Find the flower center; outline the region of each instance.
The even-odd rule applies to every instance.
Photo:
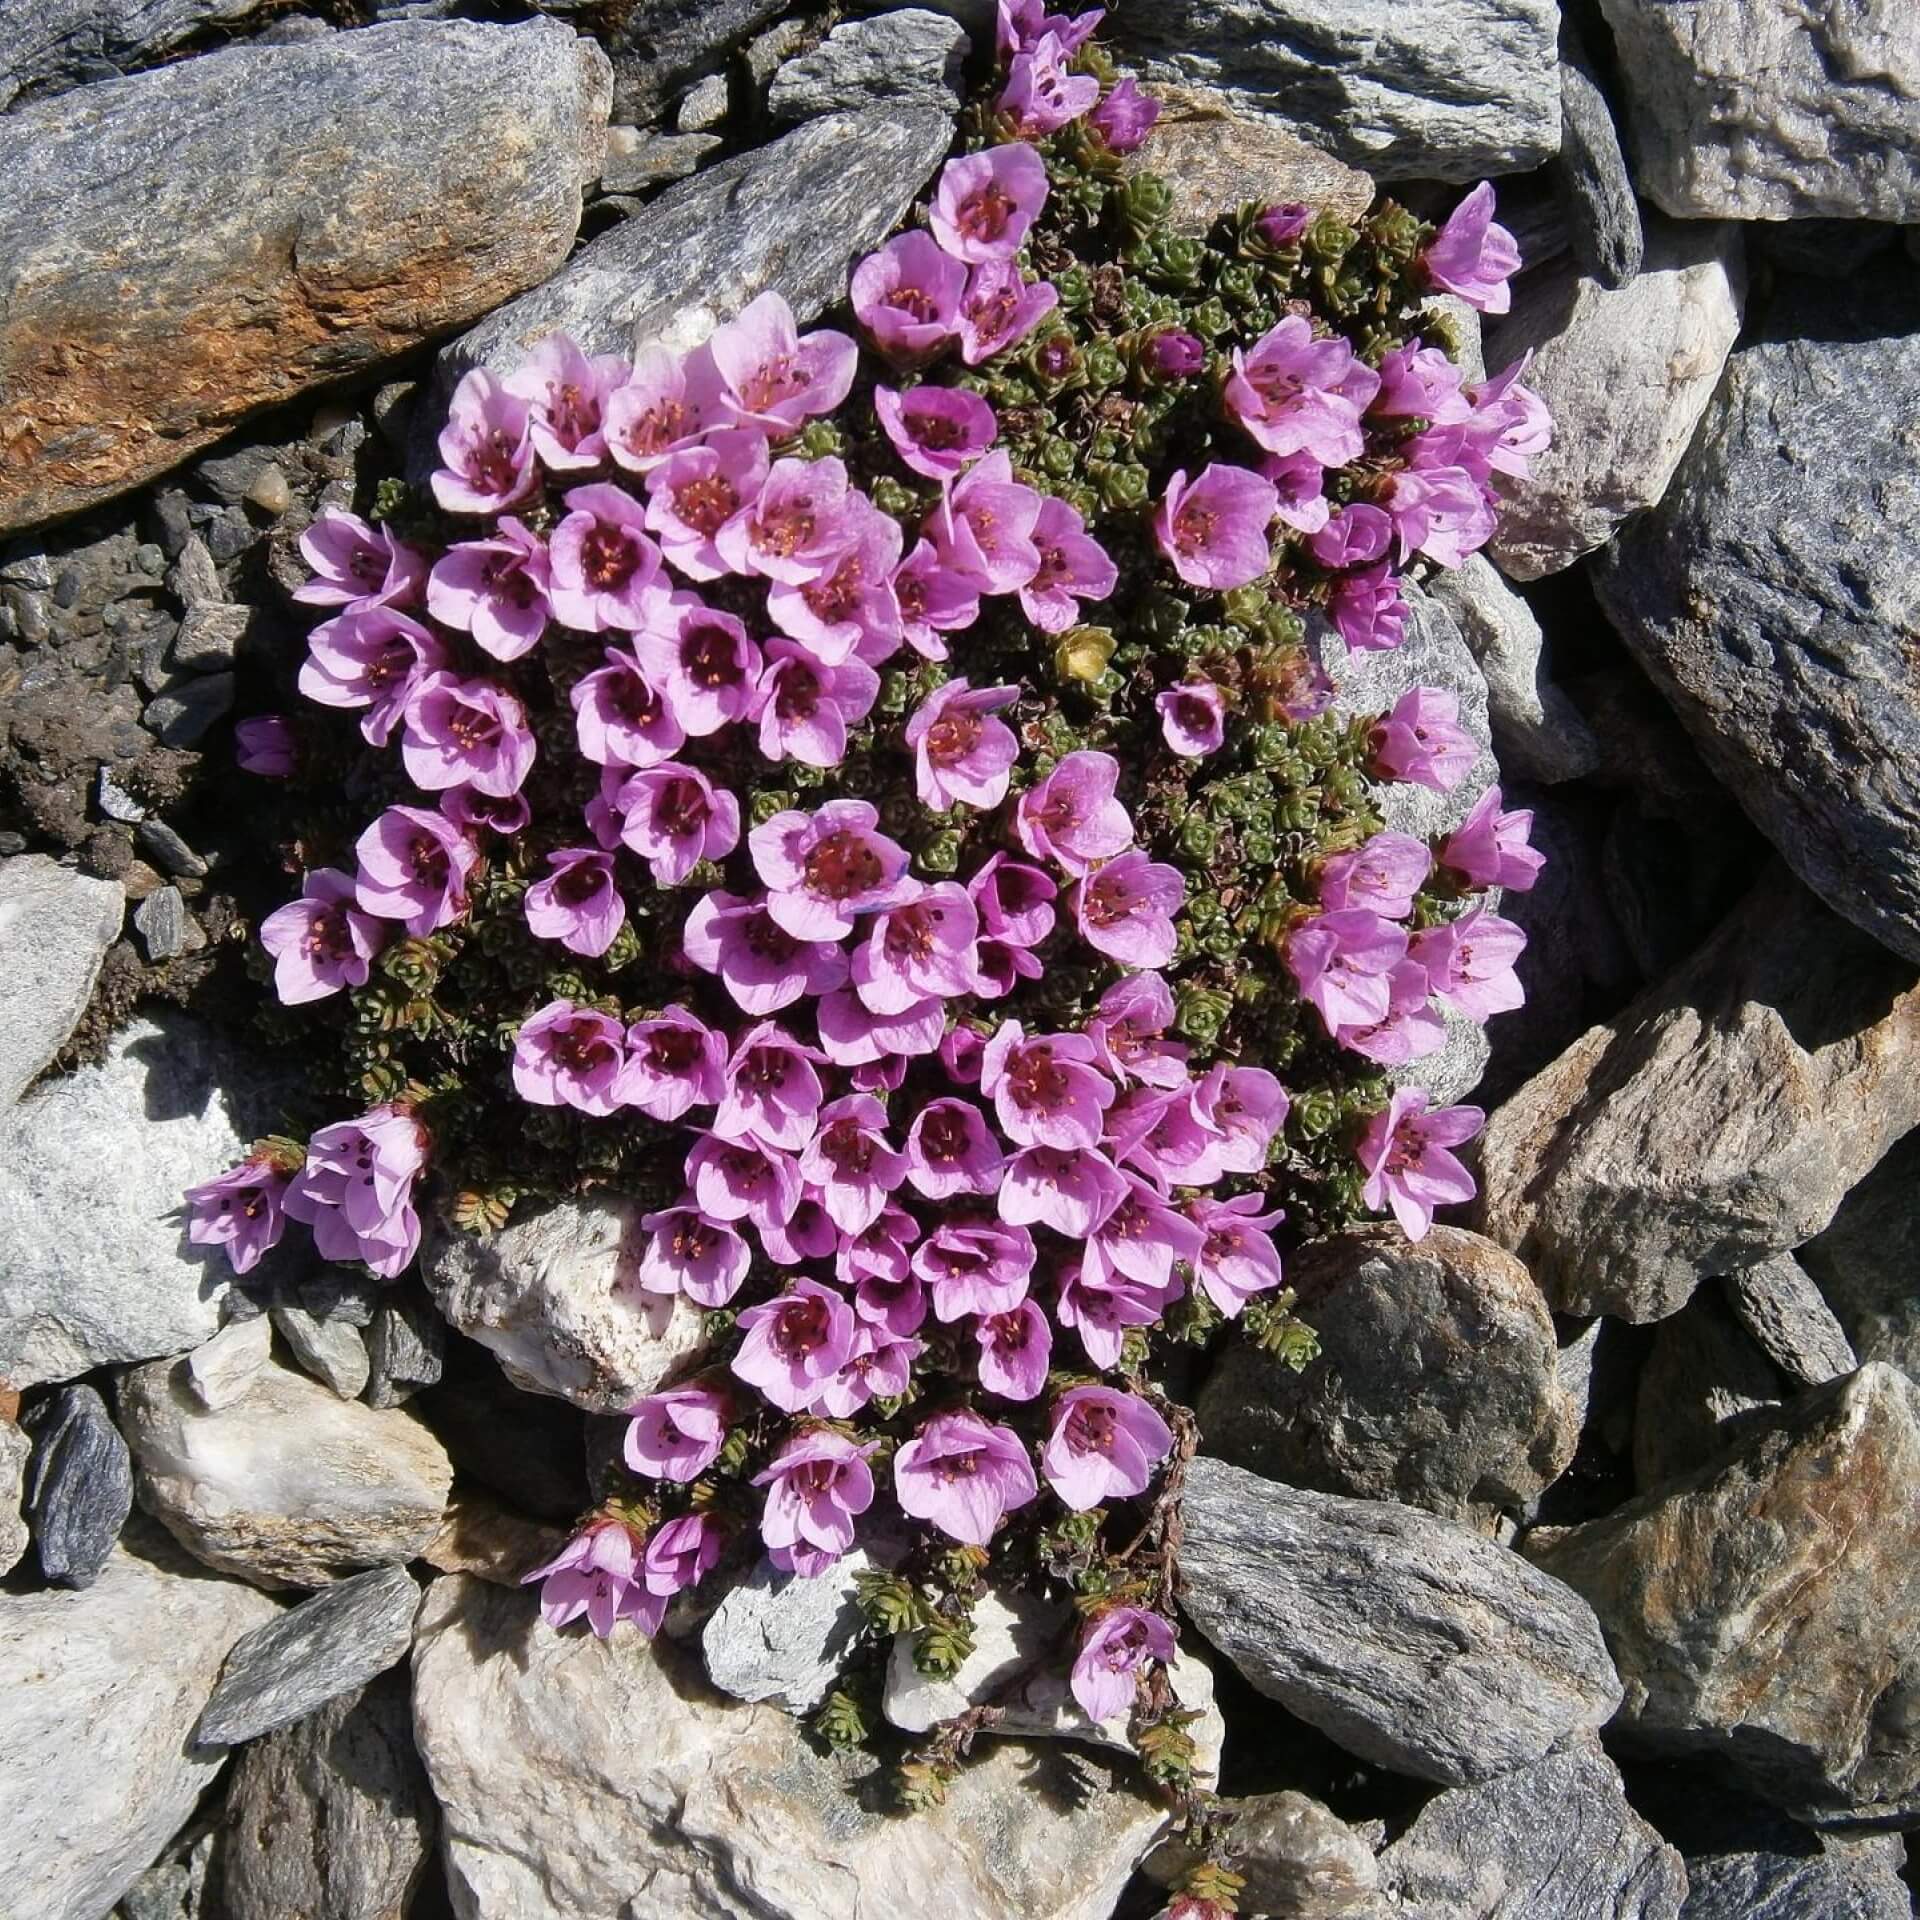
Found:
[[[978,712],[962,707],[950,707],[941,713],[927,731],[926,742],[929,757],[936,765],[951,766],[963,760],[979,744],[984,724]]]
[[[877,852],[865,837],[845,828],[825,836],[809,851],[804,864],[805,885],[811,892],[835,900],[844,900],[875,890],[885,882],[884,868]]]
[[[749,412],[764,412],[780,402],[804,392],[808,383],[805,375],[796,368],[792,356],[782,354],[769,358],[744,382],[740,390],[741,401]]]
[[[1116,1423],[1112,1410],[1104,1405],[1081,1403],[1069,1415],[1065,1430],[1066,1443],[1076,1452],[1110,1453],[1114,1444]]]
[[[634,572],[638,561],[638,549],[624,528],[597,522],[583,540],[581,552],[581,568],[584,579],[595,591],[610,592],[624,585]]]
[[[653,808],[654,825],[667,836],[676,839],[691,836],[705,826],[710,816],[710,807],[706,796],[698,784],[692,780],[676,779],[668,782],[659,789]]]
[[[967,239],[983,242],[997,241],[1004,232],[1016,209],[1011,198],[997,181],[989,181],[962,203],[954,225]]]
[[[882,304],[890,309],[903,314],[913,321],[931,324],[939,319],[938,309],[932,297],[923,289],[910,286],[898,286],[884,297]]]
[[[734,638],[715,622],[693,625],[681,636],[680,664],[687,677],[702,689],[713,690],[739,684],[742,678],[742,669]]]
[[[709,536],[739,509],[740,497],[736,488],[722,474],[714,473],[691,479],[675,491],[675,508],[679,518],[698,533]]]
[[[828,1317],[825,1303],[810,1297],[783,1302],[772,1323],[771,1342],[777,1351],[790,1358],[804,1357],[825,1344],[828,1333]]]

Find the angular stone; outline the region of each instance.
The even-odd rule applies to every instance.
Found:
[[[722,64],[729,50],[782,9],[782,0],[636,0],[608,18],[603,30],[614,61],[614,99],[618,118],[641,123],[651,121],[694,79]]]
[[[1644,258],[1644,230],[1639,206],[1608,102],[1572,22],[1563,18],[1561,32],[1562,139],[1560,153],[1551,170],[1568,226],[1570,246],[1577,266],[1606,289],[1619,289],[1638,275]]]
[[[924,102],[951,112],[958,109],[960,67],[969,47],[968,35],[954,20],[924,9],[908,7],[837,25],[813,51],[783,65],[773,78],[767,98],[768,112],[775,121],[797,121],[897,100]]]
[[[1452,1785],[1482,1780],[1536,1760],[1569,1736],[1607,1722],[1621,1694],[1592,1612],[1580,1596],[1511,1553],[1448,1521],[1391,1503],[1354,1500],[1285,1487],[1216,1460],[1199,1457],[1189,1470],[1182,1510],[1181,1597],[1189,1617],[1259,1690],[1357,1756],[1395,1772]]]
[[[607,194],[629,194],[678,181],[695,171],[702,158],[723,144],[719,136],[707,134],[668,135],[643,133],[633,148],[615,153],[610,142],[609,157],[601,175],[600,186]]]
[[[1326,152],[1285,121],[1262,111],[1241,112],[1220,90],[1202,86],[1161,85],[1151,89],[1163,109],[1148,141],[1124,163],[1127,175],[1146,169],[1160,175],[1172,194],[1169,221],[1176,230],[1201,234],[1221,215],[1251,201],[1272,205],[1300,202],[1327,209],[1352,222],[1368,212],[1377,191],[1372,176]]]
[[[1320,1802],[1296,1790],[1217,1800],[1212,1811],[1231,1822],[1229,1845],[1232,1869],[1243,1878],[1242,1910],[1286,1916],[1286,1920],[1343,1920],[1351,1914],[1371,1920],[1381,1911],[1375,1900],[1379,1872],[1374,1853],[1363,1837]],[[1176,1834],[1160,1844],[1143,1864],[1143,1870],[1161,1886],[1176,1887],[1205,1856]]]
[[[203,1745],[235,1746],[298,1720],[341,1694],[357,1689],[407,1657],[421,1591],[403,1567],[373,1569],[323,1590],[242,1637],[234,1646],[192,1737]]]
[[[180,626],[170,657],[172,665],[190,672],[205,672],[233,668],[241,642],[254,616],[249,607],[202,603],[189,609]]]
[[[1658,1323],[1639,1381],[1633,1436],[1634,1477],[1637,1490],[1645,1493],[1699,1469],[1766,1423],[1785,1398],[1785,1384],[1769,1360],[1729,1310],[1717,1287],[1701,1288],[1680,1312]]]
[[[448,1457],[432,1434],[406,1410],[381,1411],[339,1398],[305,1376],[275,1365],[264,1370],[240,1399],[217,1412],[203,1411],[187,1388],[184,1363],[156,1362],[127,1374],[120,1387],[120,1413],[136,1463],[140,1499],[199,1559],[266,1588],[326,1586],[362,1569],[405,1562],[421,1551],[440,1528],[451,1480]]]
[[[209,870],[207,862],[166,822],[156,817],[141,819],[136,828],[135,838],[140,846],[162,870],[180,877],[204,877]]]
[[[1920,1270],[1920,1130],[1905,1136],[1845,1199],[1827,1229],[1799,1251],[1799,1262],[1814,1276],[1861,1360],[1882,1359],[1920,1380],[1920,1295],[1913,1278]]]
[[[1679,714],[1710,767],[1800,876],[1833,907],[1911,960],[1920,961],[1920,676],[1914,672],[1913,634],[1920,623],[1920,588],[1907,557],[1920,528],[1920,296],[1910,266],[1783,288],[1770,307],[1766,334],[1733,355],[1690,451],[1659,509],[1628,528],[1594,571],[1596,592],[1622,638]]]
[[[546,1920],[619,1913],[636,1920],[811,1920],[830,1912],[954,1914],[972,1920],[1107,1920],[1135,1863],[1165,1828],[1165,1808],[1123,1763],[1077,1749],[992,1742],[960,1772],[941,1807],[901,1820],[860,1787],[873,1762],[817,1756],[796,1724],[779,1710],[711,1696],[682,1652],[626,1633],[607,1641],[543,1629],[530,1596],[455,1577],[434,1583],[422,1610],[414,1659],[416,1735],[442,1812],[444,1857],[456,1912]]]
[[[1502,1510],[1522,1510],[1567,1467],[1578,1438],[1575,1410],[1559,1383],[1554,1326],[1537,1288],[1518,1260],[1476,1234],[1438,1225],[1416,1247],[1390,1227],[1366,1228],[1310,1245],[1289,1258],[1286,1278],[1299,1295],[1298,1316],[1320,1335],[1321,1356],[1298,1374],[1245,1343],[1228,1348],[1197,1402],[1202,1439],[1209,1452],[1272,1479],[1363,1499],[1400,1500],[1491,1533]]]
[[[45,855],[31,854],[0,860],[0,947],[8,961],[0,976],[0,1110],[11,1105],[68,1040],[89,1002],[106,952],[120,933],[125,897],[118,881],[96,879],[60,865]]]
[[[272,1326],[286,1342],[300,1366],[343,1399],[356,1399],[368,1384],[371,1366],[366,1343],[359,1330],[345,1319],[319,1320],[300,1307],[276,1304],[272,1309]]]
[[[133,927],[149,963],[157,965],[184,952],[188,944],[189,919],[183,897],[178,888],[169,885],[157,888],[138,904],[132,915]]]
[[[1519,1255],[1557,1311],[1650,1321],[1679,1310],[1703,1278],[1739,1270],[1813,1237],[1893,1140],[1920,1120],[1920,996],[1913,970],[1825,911],[1806,891],[1776,871],[1681,971],[1645,994],[1608,1026],[1594,1027],[1494,1113],[1482,1142],[1481,1230]]]
[[[25,1554],[31,1538],[23,1509],[26,1476],[33,1442],[12,1419],[0,1418],[0,1577],[12,1571]]]
[[[1623,519],[1662,500],[1706,409],[1740,328],[1746,283],[1740,230],[1727,225],[1675,225],[1662,222],[1649,227],[1643,270],[1628,284],[1610,291],[1563,261],[1523,279],[1511,311],[1489,334],[1489,359],[1500,367],[1532,350],[1527,384],[1541,394],[1554,416],[1553,446],[1533,460],[1530,478],[1511,482],[1489,553],[1508,576],[1525,581],[1561,570],[1608,541]]]
[[[445,1328],[429,1301],[410,1285],[380,1299],[367,1325],[366,1342],[369,1363],[368,1404],[380,1410],[402,1406],[417,1390],[434,1384],[443,1376]]]
[[[1734,1454],[1676,1484],[1528,1549],[1542,1566],[1586,1595],[1600,1618],[1626,1690],[1613,1733],[1654,1754],[1708,1754],[1795,1818],[1817,1823],[1910,1824],[1920,1811],[1920,1516],[1912,1491],[1920,1471],[1920,1387],[1890,1367],[1871,1362],[1851,1376],[1805,1392]]]
[[[18,1388],[192,1347],[215,1331],[231,1279],[222,1255],[186,1242],[180,1195],[240,1159],[248,1142],[283,1125],[287,1088],[270,1067],[186,1016],[167,1012],[156,1021],[136,1020],[114,1037],[102,1062],[42,1087],[0,1118],[0,1379]]]
[[[43,1576],[57,1586],[81,1589],[91,1586],[105,1567],[132,1509],[133,1481],[128,1449],[97,1391],[83,1384],[60,1388],[26,1415],[25,1425],[33,1437],[33,1456],[26,1480],[25,1503]]]
[[[1519,1920],[1677,1920],[1688,1893],[1688,1873],[1679,1853],[1629,1806],[1618,1771],[1594,1738],[1585,1738],[1526,1767],[1486,1782],[1439,1793],[1377,1862],[1381,1888],[1396,1910],[1426,1920],[1484,1920],[1496,1914]]]
[[[644,1240],[639,1205],[616,1196],[557,1205],[485,1239],[455,1230],[434,1236],[422,1261],[422,1272],[442,1314],[457,1330],[494,1351],[509,1379],[527,1391],[553,1395],[594,1413],[621,1414],[703,1350],[704,1314],[681,1296],[645,1294],[636,1272]]]
[[[1116,48],[1148,79],[1214,85],[1244,111],[1276,113],[1304,137],[1384,180],[1412,178],[1472,182],[1487,174],[1524,171],[1552,157],[1560,146],[1560,100],[1556,53],[1558,9],[1552,0],[1429,0],[1413,12],[1391,0],[1135,0],[1110,22]]]
[[[1856,1370],[1859,1362],[1839,1322],[1809,1273],[1790,1255],[1781,1254],[1726,1279],[1725,1286],[1730,1309],[1762,1351],[1791,1381],[1814,1386]]]
[[[1747,1831],[1709,1848],[1687,1849],[1686,1868],[1690,1891],[1680,1920],[1913,1920],[1913,1899],[1900,1874],[1908,1851],[1899,1834],[1854,1839],[1816,1834],[1777,1818],[1768,1823],[1746,1821]]]
[[[239,1635],[273,1615],[273,1602],[252,1588],[204,1572],[157,1529],[143,1530],[136,1546],[116,1550],[98,1581],[83,1593],[45,1591],[10,1594],[0,1608],[0,1698],[6,1699],[7,1737],[0,1745],[0,1829],[7,1837],[7,1900],[10,1910],[40,1920],[100,1920],[187,1818],[222,1766],[225,1754],[194,1748],[188,1736],[229,1648]]]
[[[196,746],[211,726],[233,708],[236,680],[231,672],[214,672],[172,680],[142,711],[141,722],[164,746],[183,749]],[[0,495],[0,513],[5,511],[4,495]],[[4,417],[0,417],[0,432],[5,426]],[[0,351],[7,343],[0,338]]]
[[[10,186],[0,211],[0,276],[10,288],[0,352],[0,529],[24,526],[85,507],[165,470],[257,409],[366,368],[465,322],[545,278],[565,257],[578,229],[581,187],[598,175],[612,79],[605,55],[558,22],[506,27],[461,23],[378,27],[292,46],[235,46],[20,110],[0,122],[0,169]]]
[[[1785,0],[1600,0],[1615,39],[1641,191],[1672,215],[1773,221],[1831,214],[1900,223],[1920,220],[1920,16],[1899,3],[1809,6]]]
[[[338,1697],[303,1720],[273,1733],[239,1756],[227,1795],[222,1836],[220,1884],[229,1920],[402,1920],[425,1873],[437,1822],[430,1791],[413,1744],[408,1683],[404,1673],[393,1673]]]
[[[718,127],[725,119],[730,105],[730,91],[725,75],[712,74],[699,81],[682,99],[675,121],[676,129],[682,133],[706,131]]]
[[[0,6],[0,110],[22,91],[44,85],[63,87],[100,79],[102,68],[124,67],[160,56],[210,26],[239,21],[264,8],[267,0],[8,0]]]
[[[866,1623],[857,1601],[856,1577],[877,1564],[863,1547],[856,1547],[822,1575],[809,1579],[779,1571],[764,1557],[725,1596],[702,1628],[701,1647],[709,1679],[725,1693],[749,1702],[768,1701],[795,1715],[810,1712],[836,1687],[849,1650]]]
[[[272,1348],[272,1326],[266,1315],[255,1313],[251,1317],[233,1320],[186,1357],[188,1381],[197,1400],[207,1411],[217,1411],[241,1397],[270,1359]]]

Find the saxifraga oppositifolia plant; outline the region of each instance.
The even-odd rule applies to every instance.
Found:
[[[303,891],[259,928],[278,992],[320,1041],[326,1087],[371,1109],[298,1142],[276,1138],[191,1196],[192,1231],[245,1271],[297,1220],[326,1257],[401,1275],[436,1207],[452,1231],[497,1232],[517,1206],[608,1188],[645,1207],[639,1283],[704,1311],[704,1346],[680,1376],[632,1410],[622,1485],[539,1575],[547,1620],[655,1631],[675,1594],[753,1559],[819,1578],[864,1534],[897,1542],[897,1563],[860,1580],[869,1633],[814,1725],[837,1745],[875,1733],[878,1662],[903,1631],[927,1674],[952,1674],[989,1587],[1065,1602],[1058,1662],[1080,1711],[1128,1740],[1152,1777],[1202,1811],[1187,1715],[1173,1689],[1176,1505],[1196,1426],[1169,1389],[1226,1321],[1297,1366],[1314,1354],[1282,1284],[1282,1247],[1386,1210],[1415,1238],[1473,1183],[1453,1152],[1481,1122],[1386,1077],[1442,1045],[1442,1007],[1478,1020],[1517,1004],[1520,935],[1486,895],[1531,884],[1541,861],[1495,787],[1436,845],[1382,828],[1381,783],[1454,788],[1478,755],[1447,693],[1416,687],[1384,716],[1337,716],[1321,641],[1363,653],[1401,643],[1404,577],[1457,564],[1491,535],[1501,475],[1523,475],[1550,428],[1515,369],[1467,386],[1436,289],[1499,311],[1518,258],[1480,186],[1437,231],[1387,200],[1356,225],[1301,206],[1247,206],[1201,238],[1169,230],[1166,184],[1132,162],[1158,111],[1088,38],[1098,21],[1002,2],[997,95],[974,104],[920,221],[855,266],[845,323],[802,333],[781,297],[764,293],[691,352],[592,358],[556,335],[510,378],[470,372],[454,394],[429,502],[388,481],[365,516],[326,511],[302,539],[318,624],[298,685],[325,713],[242,722],[241,765],[282,781]],[[902,1765],[908,1803],[936,1801],[991,1705],[936,1728]],[[1230,1911],[1229,1874],[1184,1896]]]

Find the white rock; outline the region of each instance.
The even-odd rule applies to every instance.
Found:
[[[623,1413],[641,1396],[652,1391],[703,1348],[703,1313],[682,1297],[648,1294],[639,1287],[636,1271],[645,1240],[639,1205],[611,1196],[561,1204],[484,1239],[458,1231],[434,1236],[421,1267],[442,1314],[457,1330],[493,1350],[513,1384],[601,1414]]]
[[[972,1920],[1107,1920],[1136,1862],[1166,1826],[1166,1810],[1115,1761],[1059,1746],[992,1742],[959,1774],[941,1808],[904,1819],[880,1809],[860,1785],[867,1763],[819,1757],[794,1722],[774,1707],[715,1702],[679,1655],[622,1630],[610,1642],[542,1628],[531,1597],[463,1576],[435,1581],[423,1606],[415,1652],[415,1732],[442,1812],[443,1846],[454,1910],[464,1920],[822,1920],[895,1920],[904,1913]]]
[[[125,895],[119,882],[89,877],[36,853],[0,860],[0,950],[7,958],[0,975],[0,1109],[12,1104],[67,1040],[88,1004],[105,954],[121,931]]]
[[[190,1384],[197,1399],[207,1411],[218,1411],[240,1398],[271,1357],[272,1325],[265,1314],[257,1314],[248,1319],[232,1321],[187,1356],[186,1365]]]
[[[30,1437],[12,1420],[0,1419],[0,1576],[10,1572],[26,1553],[30,1537],[22,1509],[25,1478],[32,1449]]]
[[[156,1362],[127,1374],[120,1386],[120,1419],[136,1462],[138,1498],[201,1560],[267,1588],[317,1587],[369,1567],[402,1563],[420,1554],[440,1528],[453,1471],[441,1443],[405,1409],[380,1410],[342,1399],[304,1375],[270,1363],[233,1402],[209,1413],[190,1390],[187,1362]]]
[[[184,1821],[225,1760],[224,1750],[191,1748],[187,1740],[234,1640],[273,1617],[275,1605],[257,1590],[198,1569],[157,1529],[142,1529],[135,1550],[116,1548],[99,1580],[83,1591],[44,1590],[9,1596],[0,1607],[0,1699],[5,1701],[6,1738],[0,1742],[0,1834],[5,1835],[5,1911],[35,1920],[101,1920]]]
[[[1508,484],[1508,501],[1489,551],[1504,573],[1524,581],[1558,571],[1605,543],[1625,518],[1661,500],[1714,390],[1739,330],[1746,291],[1740,229],[1724,225],[1680,225],[1649,221],[1643,270],[1629,285],[1609,292],[1563,261],[1526,278],[1509,316],[1490,333],[1488,359],[1501,367],[1531,348],[1535,355],[1526,379],[1555,417],[1552,447],[1534,460],[1531,478]]]
[[[701,1647],[709,1677],[718,1688],[740,1700],[770,1702],[794,1714],[806,1714],[827,1697],[865,1620],[857,1602],[856,1577],[877,1564],[864,1548],[855,1548],[825,1573],[809,1579],[779,1571],[765,1557],[725,1596],[702,1628]]]

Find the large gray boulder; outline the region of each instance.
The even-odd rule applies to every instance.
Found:
[[[107,950],[120,933],[125,907],[124,892],[118,881],[98,879],[61,866],[45,855],[23,855],[0,861],[0,949],[8,958],[0,977],[0,1109],[10,1106],[64,1045],[86,1009]]]

